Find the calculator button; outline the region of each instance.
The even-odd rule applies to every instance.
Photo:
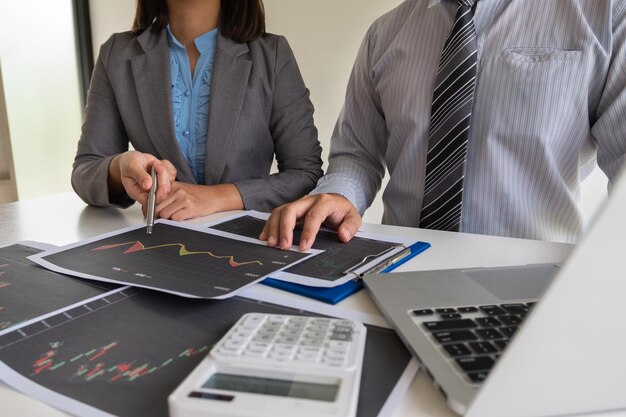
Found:
[[[252,331],[247,331],[237,330],[231,334],[230,338],[235,339],[244,339],[244,340],[250,337],[253,333]]]
[[[353,329],[350,325],[350,327],[346,326],[335,326],[333,330],[333,333],[353,333]]]
[[[241,352],[241,355],[246,356],[256,356],[254,357],[261,356],[265,356],[266,350],[264,349],[251,348],[247,348]]]
[[[308,322],[312,325],[323,325],[327,326],[330,325],[331,321],[331,319],[319,318],[313,318],[315,319],[310,319],[310,322]]]
[[[241,323],[243,325],[257,325],[261,323],[262,322],[264,317],[261,315],[254,314],[250,314],[245,317]]]
[[[326,336],[326,332],[314,331],[305,331],[302,335],[303,338],[323,338]]]
[[[217,349],[217,354],[218,354],[222,356],[228,356],[230,357],[237,356],[240,350],[240,349],[225,347],[226,346],[222,346]]]
[[[307,353],[299,353],[295,356],[298,361],[307,362],[318,362],[319,360],[320,355],[319,354]]]
[[[322,359],[323,364],[324,363],[333,366],[344,366],[346,362],[345,358],[333,357],[329,357],[327,356]]]
[[[305,323],[309,321],[309,319],[310,318],[297,316],[298,317],[291,317],[288,319],[288,323],[292,324],[295,323]]]
[[[326,347],[331,348],[335,348],[340,349],[338,348],[347,349],[351,346],[351,342],[346,341],[329,340],[325,345]]]
[[[271,351],[267,356],[272,359],[281,362],[291,359],[292,353],[290,353]]]
[[[268,324],[264,324],[258,331],[259,333],[266,334],[275,334],[280,330],[280,326]]]
[[[288,321],[283,327],[283,329],[288,330],[303,330],[306,325],[306,323],[304,322],[296,322]]]
[[[342,348],[330,348],[326,350],[326,355],[329,356],[340,356],[344,357],[347,355],[348,351],[348,349]]]
[[[296,344],[298,342],[298,338],[290,336],[281,336],[276,339],[275,338],[275,343],[283,344],[292,345]]]
[[[341,341],[348,341],[346,342],[352,341],[352,337],[350,334],[340,333],[334,333],[330,335],[330,339],[332,340]]]
[[[237,350],[241,349],[245,345],[245,341],[241,340],[228,340],[224,342],[222,346],[226,348],[237,349]]]
[[[307,326],[307,331],[316,332],[320,332],[325,333],[327,330],[329,326],[327,325],[317,324],[315,324],[308,327]]]
[[[288,318],[285,316],[271,316],[270,318],[269,316],[266,322],[275,325],[281,325],[286,322],[287,322]]]
[[[321,347],[324,343],[324,339],[322,338],[303,338],[300,343],[303,346],[317,347]]]
[[[281,336],[288,336],[295,337],[299,337],[302,331],[299,329],[282,329],[280,333]]]
[[[275,344],[272,349],[272,352],[284,353],[289,355],[294,354],[292,353],[296,351],[296,347],[295,345]]]
[[[257,342],[270,342],[274,339],[274,335],[261,334],[257,334],[256,336],[252,338],[252,341]]]
[[[253,342],[255,341],[248,343],[247,349],[254,349],[266,351],[271,347],[271,344],[270,343],[262,342]]]
[[[241,325],[236,328],[243,331],[254,331],[258,326],[258,324],[254,324],[250,323],[248,324],[242,323]]]
[[[313,354],[320,355],[323,350],[323,349],[319,347],[304,346],[299,348],[298,353],[302,353],[309,354],[307,353]]]

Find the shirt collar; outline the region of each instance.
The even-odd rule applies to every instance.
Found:
[[[213,49],[215,46],[217,38],[218,29],[216,28],[212,30],[201,35],[194,39],[194,42],[198,51],[202,54]],[[166,28],[168,36],[170,43],[180,48],[185,49],[184,45],[178,41],[171,31],[169,23]]]

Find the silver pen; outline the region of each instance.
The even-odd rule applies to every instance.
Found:
[[[152,234],[153,224],[154,226],[155,209],[155,205],[157,189],[157,176],[154,167],[152,167],[151,174],[152,181],[152,185],[148,197],[147,220],[147,234]]]

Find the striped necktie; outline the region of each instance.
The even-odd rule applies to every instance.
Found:
[[[472,7],[476,0],[456,0],[459,4],[453,27],[445,43],[440,59],[431,110],[431,115],[424,194],[419,227],[440,230],[459,231],[461,218],[465,166],[475,84],[477,56],[476,33],[473,21]]]

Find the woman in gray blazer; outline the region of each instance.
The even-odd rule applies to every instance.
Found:
[[[321,150],[313,120],[313,107],[292,52],[284,37],[266,33],[262,0],[207,0],[201,3],[178,0],[139,0],[133,31],[113,35],[101,48],[89,89],[84,123],[72,172],[72,186],[85,203],[98,206],[116,205],[127,207],[137,200],[145,209],[151,182],[150,172],[153,166],[158,174],[157,216],[181,221],[225,210],[250,209],[266,211],[308,193],[322,174]],[[269,174],[275,156],[279,173]]]

